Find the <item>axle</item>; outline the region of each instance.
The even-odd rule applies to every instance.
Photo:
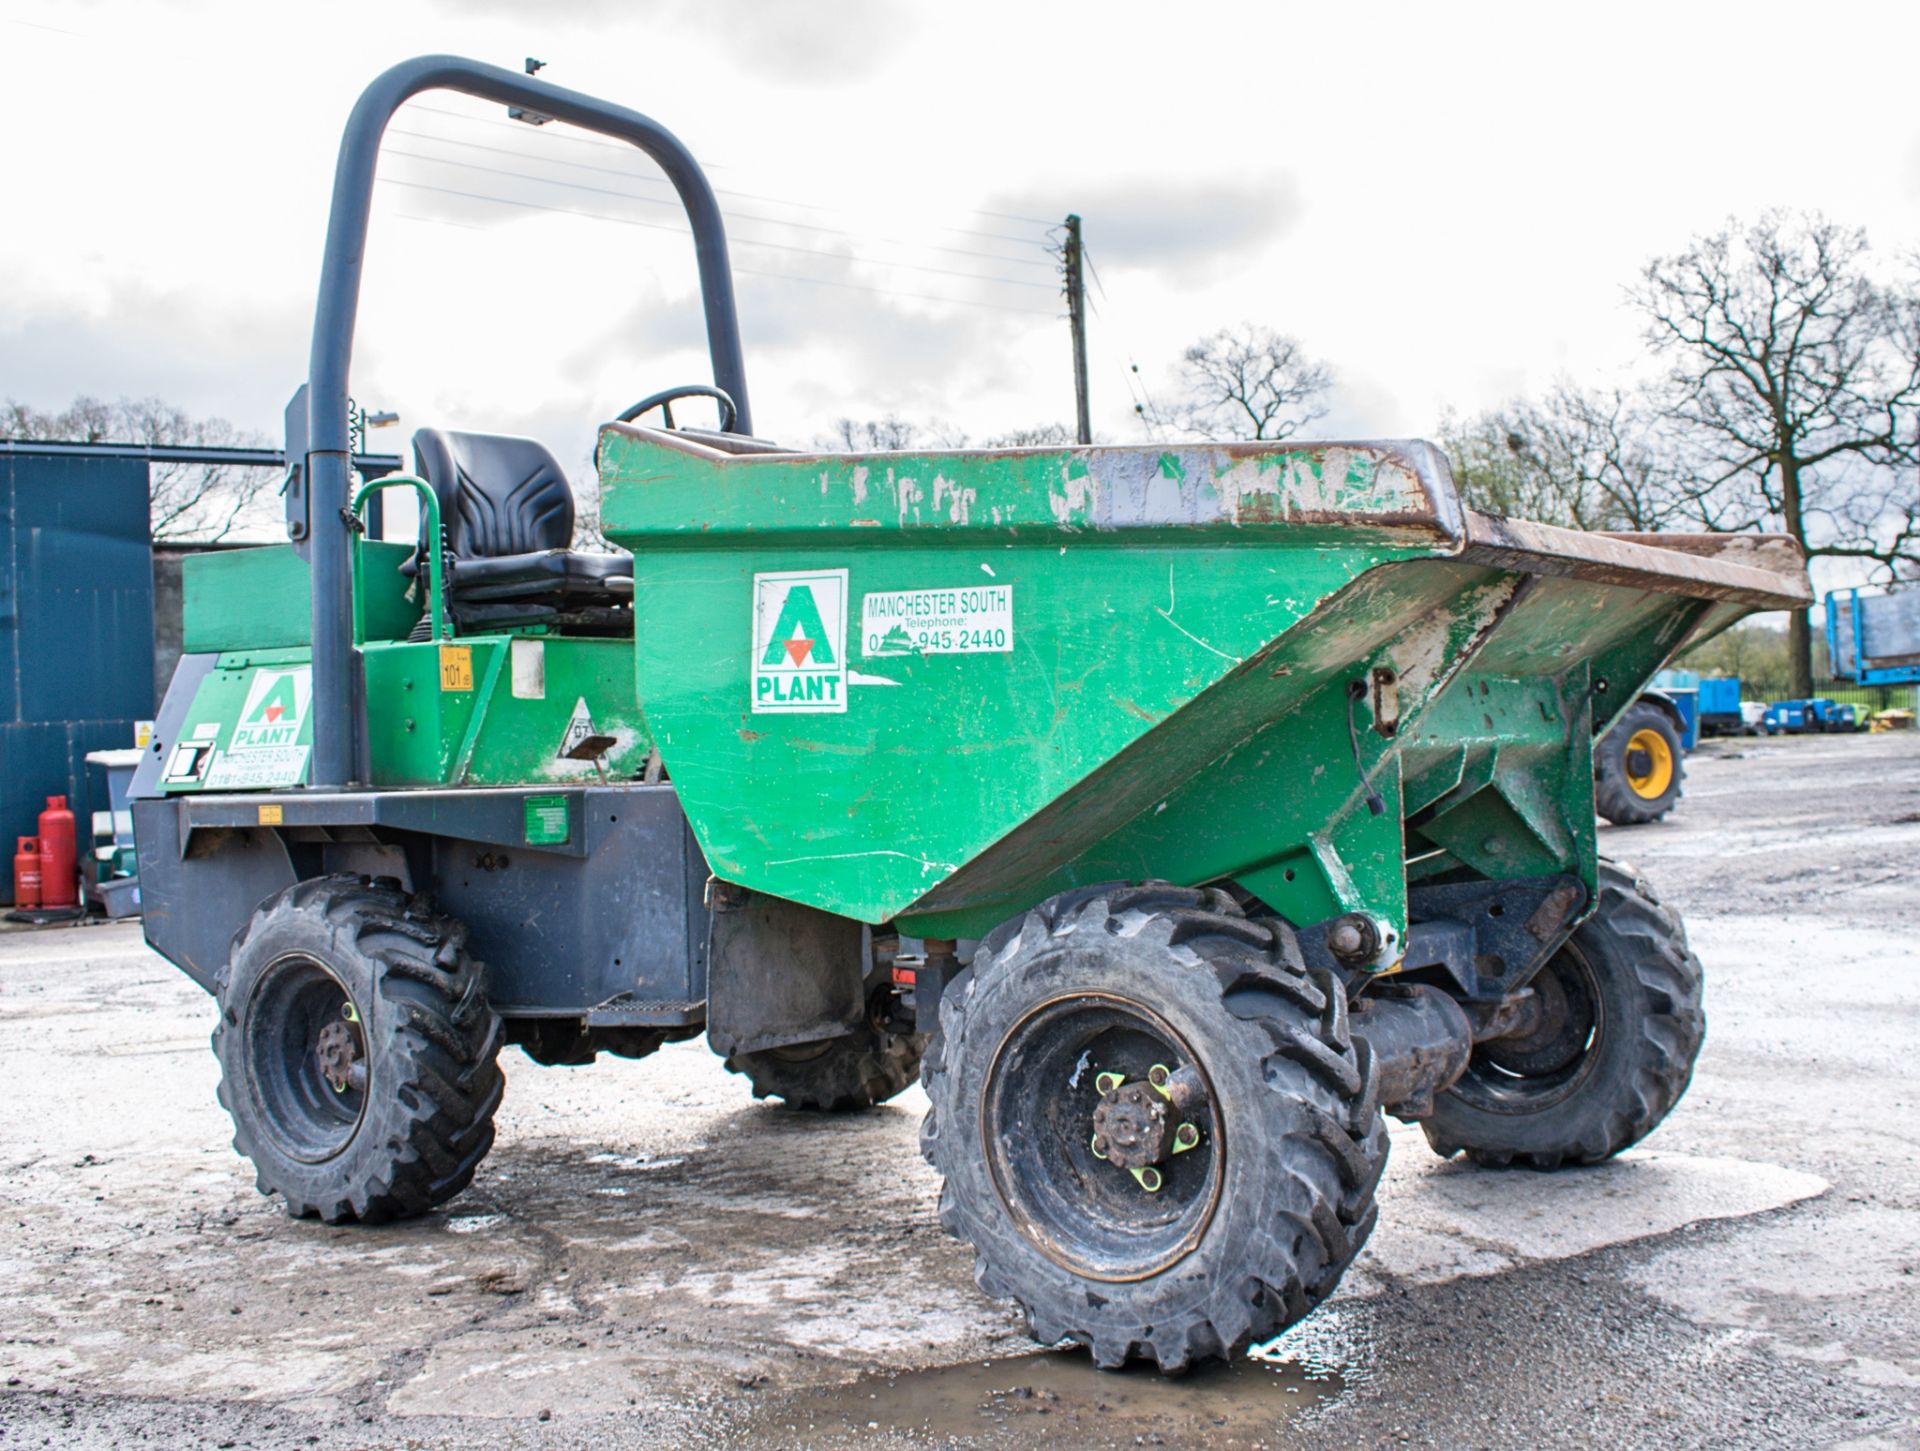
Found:
[[[1546,1008],[1530,988],[1494,1007],[1471,1010],[1429,984],[1377,984],[1350,1006],[1350,1032],[1370,1046],[1378,1075],[1380,1101],[1385,1109],[1404,1120],[1423,1118],[1432,1112],[1434,1095],[1452,1086],[1466,1070],[1476,1044],[1503,1039],[1528,1039],[1545,1029]]]

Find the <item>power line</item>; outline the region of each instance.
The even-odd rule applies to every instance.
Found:
[[[734,271],[742,274],[858,290],[878,294],[960,305],[1051,318],[1058,316],[1052,310],[1021,307],[978,300],[948,297],[875,287],[833,279],[816,278],[795,274],[769,271],[747,267],[734,267]]]
[[[856,234],[843,229],[750,213],[729,211],[727,215],[730,220],[762,223],[842,237],[852,240],[923,249],[1015,265],[1050,268],[1048,261],[887,237]],[[531,153],[508,147],[499,147],[392,126],[387,134],[406,136],[525,160],[560,165],[620,177],[642,185],[660,186],[672,192],[671,182],[641,175],[624,168],[601,166],[559,158],[534,157]],[[634,195],[630,199],[649,205],[681,210],[677,193],[672,200]],[[450,165],[476,165],[387,148],[384,154],[409,156]],[[502,171],[504,175],[522,176],[530,180],[549,180],[532,174]],[[1028,240],[1021,245],[1043,247],[1044,243]],[[778,203],[777,199],[767,198],[779,204],[806,207],[806,203]]]
[[[905,290],[740,266],[730,269],[741,274],[839,287],[882,295],[1040,316],[1056,316],[1050,309],[1020,307],[981,300],[912,292]],[[685,230],[664,224],[582,210],[522,201],[382,176],[381,184],[435,192],[522,209],[583,218],[685,235]],[[449,220],[406,213],[393,213],[397,219],[456,227],[467,230],[485,230]]]
[[[1159,436],[1158,413],[1134,354],[1123,342],[1121,349],[1128,361],[1123,376],[1136,413],[1148,431],[1149,437],[1157,440]],[[1109,300],[1090,252],[1082,248],[1088,272],[1100,299]],[[1097,304],[1089,300],[1094,316],[1104,319]]]
[[[1005,285],[1034,288],[1050,292],[1054,289],[1052,284],[919,264],[847,256],[821,249],[749,238],[734,238],[735,245],[766,248],[913,271]],[[466,162],[389,147],[383,154],[507,177],[544,185],[643,202],[651,201],[620,190],[551,178],[473,162]],[[686,234],[687,228],[655,223],[656,228]]]
[[[846,214],[847,208],[716,187],[716,194],[822,212]],[[500,127],[521,132],[519,123],[426,104],[414,101],[410,109],[452,118],[467,123]],[[596,147],[630,155],[637,149],[629,144],[565,132],[554,132],[551,139],[573,144]],[[1034,239],[992,231],[935,225],[934,230],[1032,245]],[[1043,219],[973,208],[962,208],[963,214],[990,217],[1048,227],[1057,225]],[[705,170],[732,170],[727,164],[702,162]]]

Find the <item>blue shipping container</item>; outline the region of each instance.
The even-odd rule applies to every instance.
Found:
[[[0,838],[34,834],[45,796],[66,794],[86,840],[88,776],[84,758],[89,751],[133,745],[134,722],[153,716],[153,601],[147,466],[143,460],[0,456]],[[0,900],[11,899],[10,874],[0,885]]]

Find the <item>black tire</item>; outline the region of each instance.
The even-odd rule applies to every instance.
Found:
[[[1348,1035],[1345,989],[1333,973],[1305,969],[1291,930],[1276,921],[1250,921],[1227,894],[1154,884],[1083,889],[1050,900],[993,933],[942,996],[938,1029],[922,1073],[932,1105],[922,1125],[922,1152],[943,1175],[941,1224],[976,1249],[976,1282],[989,1295],[1018,1301],[1036,1341],[1083,1343],[1102,1368],[1148,1357],[1169,1373],[1280,1333],[1326,1298],[1369,1234],[1377,1217],[1373,1194],[1388,1152],[1370,1049]],[[1166,1158],[1160,1186],[1149,1198],[1087,1136],[1101,1068],[1139,1074],[1141,1058],[1164,1050],[1208,1079],[1209,1097],[1197,1143]]]
[[[1702,966],[1688,947],[1683,925],[1629,866],[1601,860],[1599,908],[1536,976],[1533,987],[1561,1004],[1540,1031],[1525,1040],[1497,1040],[1476,1046],[1466,1075],[1436,1098],[1435,1111],[1421,1124],[1431,1147],[1444,1158],[1461,1151],[1480,1166],[1553,1169],[1570,1164],[1597,1164],[1642,1139],[1661,1122],[1685,1093],[1705,1034]]]
[[[497,1062],[502,1026],[484,997],[484,969],[464,952],[465,928],[391,885],[353,876],[329,876],[302,882],[264,901],[238,936],[219,992],[220,1016],[212,1040],[222,1073],[218,1097],[235,1122],[234,1148],[254,1163],[260,1193],[281,1195],[293,1217],[317,1216],[329,1223],[387,1220],[426,1212],[464,1190],[493,1141],[493,1118],[504,1088]],[[357,1061],[359,1075],[337,1088],[318,1051],[329,1029],[335,1041],[335,1071]]]
[[[1684,749],[1672,717],[1659,706],[1641,700],[1629,708],[1595,747],[1595,793],[1597,814],[1616,825],[1637,825],[1657,820],[1672,810],[1684,792]],[[1628,764],[1630,742],[1643,732],[1658,736],[1668,754],[1665,782],[1654,779],[1658,789],[1635,788]]]
[[[748,1077],[756,1098],[779,1098],[788,1108],[808,1112],[837,1113],[869,1109],[898,1095],[919,1076],[927,1035],[894,1033],[886,1027],[883,998],[891,995],[884,985],[870,994],[868,1019],[853,1032],[838,1038],[732,1055],[725,1060],[727,1070]]]

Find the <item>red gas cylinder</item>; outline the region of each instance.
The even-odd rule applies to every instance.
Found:
[[[75,822],[65,796],[48,796],[46,809],[38,817],[41,906],[52,908],[74,907],[78,904]]]
[[[34,837],[19,837],[13,865],[13,903],[16,908],[36,908],[42,905],[41,876],[38,839]]]

